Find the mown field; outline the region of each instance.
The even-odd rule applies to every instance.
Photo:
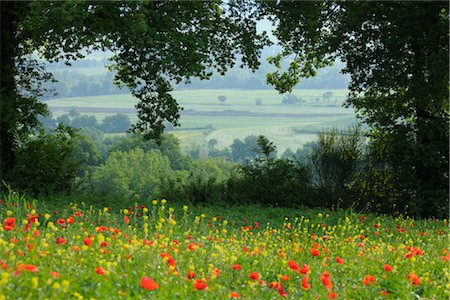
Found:
[[[317,132],[334,126],[346,128],[356,122],[354,110],[343,108],[342,104],[345,100],[347,90],[332,90],[333,95],[328,103],[316,98],[321,97],[327,90],[294,90],[293,94],[306,101],[300,105],[281,105],[284,96],[272,90],[184,90],[172,92],[174,96],[185,110],[181,112],[181,127],[173,132],[182,142],[184,147],[192,147],[204,145],[211,139],[216,139],[218,148],[228,147],[236,137],[242,139],[246,136],[263,134],[276,143],[281,153],[287,148],[297,149],[307,142],[315,140]],[[95,114],[98,120],[102,120],[106,115],[117,113],[124,113],[129,115],[132,121],[136,121],[136,113],[134,107],[136,100],[129,95],[115,95],[94,97],[58,99],[46,101],[55,116],[65,113],[74,108],[85,114]],[[217,100],[218,95],[223,95],[228,98],[223,104]],[[262,105],[255,105],[256,99],[261,99]]]
[[[419,220],[353,213],[349,211],[280,209],[254,206],[224,207],[215,206],[195,207],[164,200],[144,200],[123,209],[115,207],[96,208],[79,201],[59,200],[59,206],[49,202],[27,202],[26,197],[12,194],[1,200],[0,221],[0,299],[7,299],[208,299],[278,299],[284,297],[288,299],[446,299],[450,298],[448,227],[448,220]]]

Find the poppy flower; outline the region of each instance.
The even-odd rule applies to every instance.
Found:
[[[330,279],[330,274],[326,271],[321,274],[320,279],[325,287],[326,288],[330,291],[332,290],[332,283]]]
[[[195,278],[195,273],[193,271],[189,271],[187,275],[187,278],[190,279],[191,279]]]
[[[408,280],[410,280],[413,285],[417,286],[419,285],[421,280],[417,275],[412,272],[408,274]]]
[[[229,294],[229,297],[232,299],[236,299],[240,298],[240,294],[236,292],[233,292]]]
[[[31,272],[36,273],[38,272],[38,268],[34,265],[29,264],[27,265],[23,265],[20,267],[26,270]]]
[[[64,238],[58,237],[57,237],[55,242],[57,243],[55,244],[62,245],[66,243],[66,241]]]
[[[299,265],[295,262],[291,260],[289,260],[288,263],[289,267],[293,270],[295,271],[299,269]]]
[[[280,279],[284,281],[288,281],[290,278],[290,277],[285,275],[281,275],[280,278]]]
[[[50,275],[56,279],[59,279],[60,276],[58,272],[50,271]]]
[[[311,254],[315,257],[319,256],[320,255],[320,251],[318,249],[314,248],[312,249],[311,250]]]
[[[101,267],[97,267],[95,270],[97,274],[102,275],[106,274],[105,273],[104,269]]]
[[[329,299],[336,299],[337,298],[337,294],[333,292],[330,292],[328,296],[326,297]]]
[[[87,247],[88,246],[92,245],[92,240],[89,238],[84,238],[84,243]]]
[[[126,216],[125,215],[123,219],[125,224],[129,224],[130,223],[130,219]]]
[[[366,286],[368,286],[372,285],[375,281],[375,277],[372,275],[366,275],[363,280],[362,283]]]
[[[260,276],[258,272],[251,272],[249,276],[250,279],[257,281],[259,280]]]
[[[197,290],[203,290],[207,288],[208,287],[207,284],[200,279],[194,281],[194,288]]]
[[[337,263],[340,264],[344,264],[344,260],[340,257],[337,257],[336,260]]]
[[[153,279],[143,276],[140,281],[140,286],[145,289],[151,291],[159,288],[159,286]]]
[[[388,272],[391,272],[393,268],[388,264],[384,264],[384,270]]]
[[[66,222],[66,220],[61,218],[57,220],[57,224],[62,225],[64,225]]]
[[[301,284],[303,289],[305,290],[309,290],[311,286],[308,282],[309,280],[310,279],[306,276],[302,278],[302,280]]]
[[[4,224],[4,230],[7,231],[13,230],[15,227],[15,225],[16,219],[12,217],[8,217],[7,220],[6,218],[3,224]]]
[[[305,263],[299,271],[299,273],[304,274],[302,275],[306,275],[310,270],[310,266],[306,264]]]
[[[232,268],[235,270],[242,270],[242,266],[238,264],[233,264]]]

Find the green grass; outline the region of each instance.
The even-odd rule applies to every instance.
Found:
[[[342,299],[448,299],[450,295],[448,260],[448,220],[415,220],[408,218],[356,214],[350,211],[315,210],[274,208],[247,205],[228,207],[215,205],[203,206],[184,206],[183,202],[161,201],[146,199],[113,203],[112,207],[93,206],[73,198],[70,204],[68,198],[49,201],[42,200],[27,207],[26,198],[17,194],[3,198],[5,205],[0,212],[0,299],[115,299],[119,298],[132,299],[229,299],[231,295],[238,295],[243,299],[279,299],[283,293],[289,299],[323,299],[333,294]],[[152,291],[142,284],[142,278],[152,278],[157,284]],[[204,290],[198,290],[197,279],[207,285]],[[301,287],[305,277],[310,285],[308,289]],[[310,271],[304,274],[299,271],[306,264]],[[392,271],[386,271],[386,265],[392,266]],[[371,282],[363,279],[371,277],[375,280]],[[324,280],[329,273],[329,284]]]
[[[327,90],[294,90],[293,94],[307,101],[301,105],[280,105],[283,96],[272,90],[185,90],[183,91],[174,91],[173,94],[185,111],[180,120],[182,130],[175,131],[174,134],[181,139],[183,148],[188,148],[196,146],[204,147],[209,139],[217,139],[219,149],[229,146],[235,138],[243,138],[248,135],[265,135],[276,144],[281,154],[286,148],[297,149],[307,142],[315,140],[317,132],[333,127],[347,127],[356,122],[354,110],[342,108],[348,90],[332,90],[333,94],[331,104],[317,103],[314,98],[323,94]],[[124,109],[133,122],[137,120],[134,108],[136,100],[129,95],[113,95],[81,98],[77,97],[52,100],[47,102],[55,117],[74,108],[79,108],[84,114],[95,114],[100,122],[106,116],[115,113],[114,109]],[[224,95],[228,98],[223,104],[216,99],[220,95]],[[263,104],[259,106],[255,105],[255,99],[261,99]],[[223,115],[211,115],[213,112],[219,112]],[[238,112],[242,115],[232,116],[233,112]],[[197,112],[197,115],[188,115],[193,111]],[[205,130],[206,126],[211,126],[212,130]],[[205,113],[210,115],[200,115]]]

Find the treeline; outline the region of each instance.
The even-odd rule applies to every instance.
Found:
[[[100,124],[97,119],[95,115],[83,115],[79,113],[76,109],[73,109],[66,114],[63,114],[54,119],[51,113],[46,117],[40,116],[39,120],[43,126],[43,130],[44,129],[48,131],[54,130],[60,125],[69,126],[74,128],[97,129],[105,133],[117,133],[126,132],[130,127],[131,123],[130,119],[127,115],[118,113],[110,116],[106,116]]]
[[[55,98],[78,97],[120,94],[126,94],[130,93],[129,89],[125,86],[121,88],[114,84],[114,73],[106,70],[97,75],[95,71],[105,67],[109,62],[105,59],[100,60],[90,59],[86,59],[73,62],[71,67],[61,63],[46,64],[47,69],[52,72],[57,82],[47,83],[44,86],[49,90],[53,90],[54,93],[48,93],[42,97],[45,100]],[[216,74],[208,81],[203,81],[199,79],[193,79],[187,84],[183,82],[174,86],[174,90],[193,89],[272,89],[272,87],[266,83],[266,74],[274,69],[264,59],[261,67],[255,72],[237,67],[233,68],[223,76]],[[348,87],[348,78],[340,73],[341,65],[339,62],[336,66],[325,68],[319,72],[316,77],[304,79],[298,86],[298,88],[309,89],[343,89]],[[83,72],[78,71],[83,68]]]
[[[163,198],[187,200],[197,203],[213,202],[234,204],[257,203],[267,206],[349,208],[387,214],[404,214],[413,215],[422,209],[417,203],[411,206],[411,199],[403,196],[404,183],[394,164],[386,159],[383,154],[384,145],[367,139],[359,129],[340,130],[334,129],[320,133],[316,142],[294,152],[289,150],[278,158],[275,145],[263,136],[251,136],[241,140],[236,139],[229,149],[216,151],[214,141],[210,140],[208,157],[195,159],[181,152],[179,142],[173,135],[165,134],[159,144],[154,141],[144,141],[141,136],[132,134],[105,138],[102,132],[96,129],[77,129],[61,125],[48,134],[41,133],[21,147],[17,153],[15,168],[7,172],[7,181],[16,191],[24,191],[37,195],[62,194],[75,194],[98,201],[107,200],[131,200],[135,198]],[[446,195],[442,194],[432,204],[437,217],[444,217],[446,210]]]

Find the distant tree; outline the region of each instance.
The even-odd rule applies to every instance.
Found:
[[[325,102],[329,102],[330,101],[332,96],[333,96],[333,93],[330,91],[326,91],[328,92],[323,93],[322,98],[323,98]]]
[[[208,147],[209,149],[213,149],[217,146],[218,142],[217,139],[210,139],[208,142]]]
[[[259,99],[259,98],[255,100],[255,104],[258,106],[261,106],[263,103],[262,99]]]
[[[71,126],[75,128],[79,128],[86,127],[93,128],[97,127],[97,120],[95,116],[93,115],[81,115],[74,117],[71,122]]]
[[[101,130],[106,133],[112,133],[125,132],[130,128],[131,122],[128,116],[124,114],[116,114],[114,115],[105,117],[100,127]]]
[[[259,156],[257,152],[258,146],[258,137],[253,135],[244,138],[244,140],[236,139],[233,142],[230,147],[231,157],[231,161],[236,162],[247,163],[255,160]]]
[[[219,95],[221,96],[218,96],[217,100],[218,98],[218,102],[219,100],[222,104],[223,103],[227,100],[227,97],[223,95]]]
[[[59,125],[61,124],[66,126],[70,126],[71,124],[71,120],[69,116],[70,115],[64,114],[60,116],[56,119],[57,124]]]
[[[80,112],[78,111],[74,108],[72,109],[68,112],[68,115],[72,118],[76,117],[80,115]]]
[[[282,104],[287,105],[299,104],[300,101],[299,100],[295,95],[290,93],[283,97],[282,102]]]

